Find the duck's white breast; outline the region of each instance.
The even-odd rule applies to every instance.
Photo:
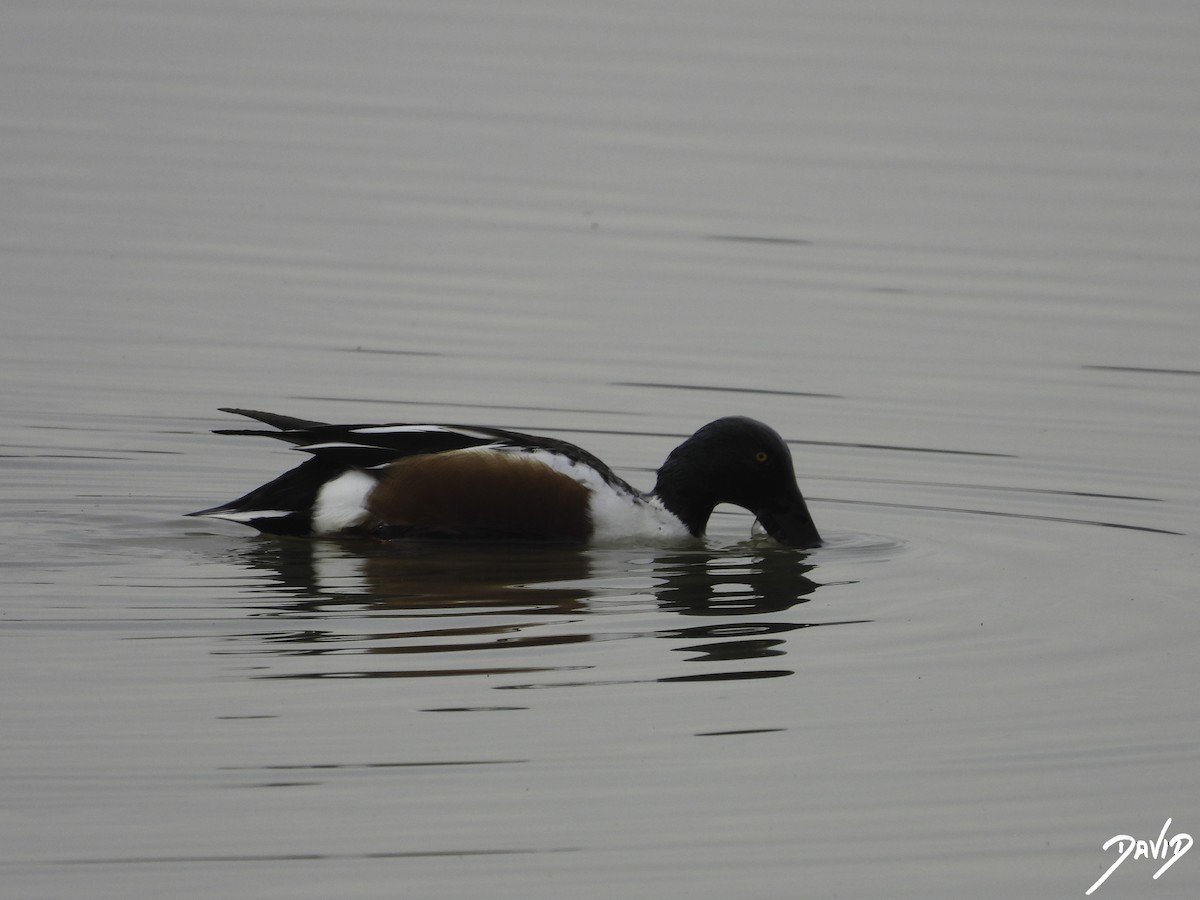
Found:
[[[679,519],[654,498],[631,493],[609,483],[594,468],[549,451],[535,450],[522,452],[582,484],[590,490],[589,512],[593,527],[592,543],[634,539],[675,541],[691,539],[691,534]]]

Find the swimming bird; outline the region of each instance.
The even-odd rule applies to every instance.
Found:
[[[634,538],[678,541],[703,537],[712,509],[722,502],[752,511],[770,537],[796,549],[818,547],[822,541],[796,482],[790,450],[779,434],[761,422],[741,416],[720,418],[704,426],[668,454],[649,493],[637,490],[591,453],[565,441],[490,427],[436,424],[336,425],[254,410],[222,408],[226,412],[252,418],[274,429],[219,429],[217,434],[267,436],[290,443],[311,457],[288,472],[233,501],[188,515],[236,521],[270,534],[300,536],[364,535],[383,539],[462,539],[519,540],[584,544]]]

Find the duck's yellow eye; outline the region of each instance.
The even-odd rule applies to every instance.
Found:
[[[769,458],[769,454],[765,451],[759,450],[755,455],[755,460],[760,463],[765,463]]]

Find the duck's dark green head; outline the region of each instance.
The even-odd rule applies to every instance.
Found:
[[[790,450],[779,434],[763,423],[744,417],[725,417],[709,423],[673,451],[658,472],[658,479],[653,493],[697,536],[702,535],[714,507],[721,502],[737,505],[753,513],[771,537],[783,544],[799,548],[811,548],[821,545],[821,539],[796,482]]]

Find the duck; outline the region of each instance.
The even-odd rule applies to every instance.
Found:
[[[270,428],[218,428],[216,434],[267,437],[286,442],[309,456],[303,463],[233,501],[186,515],[238,522],[266,534],[293,537],[368,537],[384,540],[492,540],[595,544],[632,539],[674,542],[702,539],[714,507],[725,502],[749,510],[770,537],[789,548],[818,548],[822,540],[796,481],[791,453],[784,439],[768,425],[744,416],[722,417],[703,426],[668,454],[649,493],[636,489],[593,454],[567,441],[486,426],[441,424],[332,424],[250,409],[221,408],[225,412],[254,420]]]

